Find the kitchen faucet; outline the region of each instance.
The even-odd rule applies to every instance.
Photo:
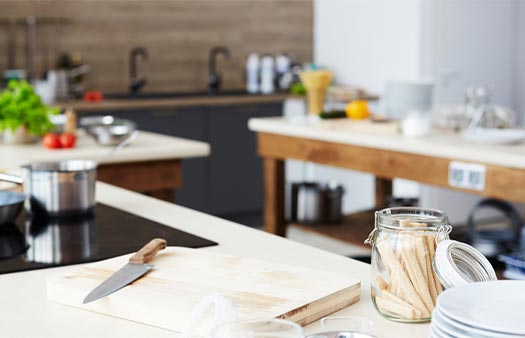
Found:
[[[131,49],[129,57],[129,90],[131,95],[135,95],[139,93],[142,88],[146,85],[146,78],[142,77],[137,79],[137,60],[139,56],[144,60],[148,60],[148,55],[147,50],[143,47],[136,47]]]
[[[231,53],[229,48],[221,46],[216,46],[218,47],[214,47],[210,50],[209,59],[209,66],[208,71],[209,69],[208,80],[208,94],[211,95],[217,94],[220,88],[221,84],[221,76],[216,70],[216,59],[218,54],[223,54],[226,59],[231,59]]]

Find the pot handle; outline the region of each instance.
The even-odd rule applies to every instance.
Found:
[[[22,185],[24,181],[22,177],[8,174],[2,173],[0,173],[0,181],[4,181],[13,183]]]

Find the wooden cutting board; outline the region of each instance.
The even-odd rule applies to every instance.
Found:
[[[177,247],[169,247],[157,255],[153,262],[156,266],[150,272],[133,283],[109,296],[82,306],[83,298],[95,287],[126,263],[131,255],[126,255],[95,263],[82,266],[49,278],[47,282],[48,299],[65,304],[175,331],[181,332],[189,320],[193,307],[207,295],[218,292],[232,300],[237,306],[239,313],[239,319],[284,318],[305,325],[359,301],[360,293],[360,282],[346,274],[336,274],[283,265],[265,261],[220,254],[202,250]]]

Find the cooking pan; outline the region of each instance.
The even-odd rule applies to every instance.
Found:
[[[95,206],[95,194],[96,172],[97,162],[84,160],[66,160],[68,161],[48,162],[37,162],[22,166],[23,170],[22,177],[4,174],[0,174],[0,180],[8,181],[14,183],[23,184],[26,195],[29,196],[29,203],[26,204],[26,208],[30,211],[35,212],[44,211],[53,216],[60,216],[80,214],[88,212]]]
[[[16,218],[21,211],[26,197],[24,194],[5,190],[0,190],[0,225],[13,223]]]

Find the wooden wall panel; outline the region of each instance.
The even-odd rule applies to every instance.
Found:
[[[37,68],[41,73],[43,46],[47,40],[48,54],[55,61],[60,51],[78,52],[93,69],[87,81],[89,88],[112,92],[127,91],[129,50],[135,46],[145,46],[150,54],[149,61],[140,63],[138,71],[149,79],[144,91],[204,90],[206,84],[209,48],[220,44],[230,47],[233,57],[229,62],[218,61],[223,73],[224,88],[236,89],[244,87],[244,67],[247,55],[251,52],[264,53],[288,52],[302,62],[312,60],[313,38],[313,10],[312,0],[107,0],[0,0],[0,18],[15,16],[21,17],[32,15],[39,17],[60,16],[71,18],[71,23],[67,25],[49,25],[38,30],[38,45]],[[17,37],[17,67],[25,67],[25,27],[19,26]],[[7,24],[0,24],[0,72],[6,68]]]

